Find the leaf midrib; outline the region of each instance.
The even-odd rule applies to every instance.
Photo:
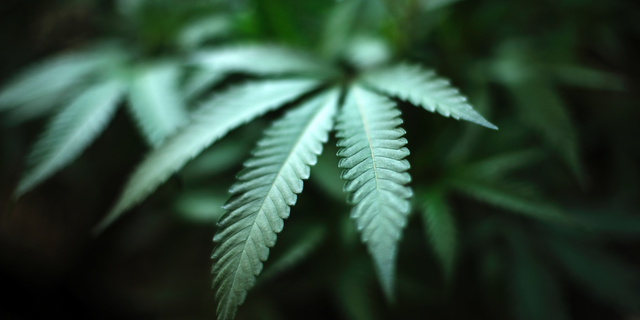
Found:
[[[318,107],[311,118],[313,120],[307,123],[303,130],[303,134],[299,135],[293,144],[291,149],[279,169],[272,182],[263,200],[259,210],[256,214],[251,226],[246,228],[251,228],[249,235],[244,242],[242,250],[238,255],[240,257],[238,261],[236,269],[234,272],[234,279],[231,287],[233,287],[237,281],[238,273],[241,261],[244,255],[248,255],[246,249],[248,240],[251,239],[251,234],[256,226],[256,221],[259,215],[264,214],[264,205],[274,187],[281,193],[283,193],[277,187],[276,182],[285,166],[289,164],[289,160],[300,145],[301,142],[308,133],[310,128],[316,125],[320,118],[318,115],[327,109],[327,104],[323,103],[321,107]],[[273,231],[273,225],[272,227],[271,222],[267,217],[267,222]],[[230,294],[227,299],[227,305],[231,298]],[[333,98],[333,96],[329,94],[329,98]],[[261,233],[264,232],[258,228]]]
[[[380,192],[378,174],[377,170],[376,157],[374,153],[368,122],[368,119],[363,108],[361,106],[361,99],[359,96],[357,91],[354,91],[356,101],[356,105],[361,116],[361,120],[363,123],[365,133],[371,154],[375,182],[376,188],[375,187],[376,192]],[[375,198],[380,206],[380,197],[378,196]]]

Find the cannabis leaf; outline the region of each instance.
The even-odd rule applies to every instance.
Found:
[[[291,206],[295,205],[297,198],[296,194],[302,192],[303,184],[302,180],[308,178],[310,173],[309,166],[314,164],[322,150],[322,143],[327,141],[337,104],[338,96],[337,91],[331,91],[307,102],[290,112],[281,120],[276,122],[266,133],[253,154],[253,158],[244,163],[246,168],[238,175],[238,182],[231,187],[232,197],[224,207],[228,212],[217,222],[220,229],[214,239],[218,244],[212,255],[215,262],[211,270],[214,275],[213,286],[217,289],[218,319],[233,319],[238,305],[243,303],[248,290],[255,284],[255,278],[262,270],[262,262],[267,259],[270,247],[275,246],[276,236],[283,228],[285,219],[289,216]]]
[[[423,194],[424,203],[422,212],[423,216],[423,222],[431,243],[436,254],[442,265],[444,273],[449,279],[453,271],[453,266],[456,252],[457,242],[457,235],[455,222],[442,193],[437,190],[429,190]]]
[[[313,57],[297,51],[277,46],[253,45],[237,45],[232,47],[218,48],[212,50],[199,52],[193,59],[193,64],[203,68],[215,72],[242,72],[260,75],[279,74],[311,74],[330,75],[336,72],[331,65],[322,62],[317,60]]]
[[[470,178],[451,178],[446,182],[453,188],[479,201],[488,203],[501,208],[526,215],[534,218],[552,222],[569,223],[574,221],[568,216],[557,206],[541,199],[534,187],[526,183],[518,182],[490,181]]]
[[[493,129],[497,129],[497,127],[488,122],[469,105],[466,98],[456,89],[451,86],[448,81],[436,76],[435,72],[426,70],[416,65],[401,64],[394,66],[388,67],[372,71],[364,74],[362,78],[363,82],[386,94],[405,100],[417,106],[421,106],[431,112],[437,112],[446,117],[465,120]]]
[[[547,319],[560,320],[564,320],[568,318],[562,302],[561,289],[550,268],[543,263],[540,258],[535,255],[534,247],[528,244],[526,238],[521,234],[524,234],[523,230],[506,228],[507,238],[510,244],[513,257],[513,267],[511,283],[512,289],[516,304],[515,305],[520,319],[527,320]]]
[[[275,80],[250,82],[230,89],[223,93],[215,95],[206,102],[194,114],[190,124],[151,153],[138,167],[129,180],[116,204],[96,230],[101,230],[111,223],[123,212],[144,198],[152,192],[173,173],[183,167],[185,163],[233,129],[255,118],[296,98],[312,89],[318,84],[315,80]]]
[[[180,74],[179,65],[170,63],[158,63],[154,65],[141,67],[135,73],[130,90],[130,108],[150,145],[156,147],[160,145],[164,139],[172,134],[180,127],[186,123],[188,119],[185,106],[178,90],[178,83]]]
[[[63,54],[35,65],[27,69],[7,84],[0,93],[0,111],[14,109],[8,116],[10,123],[18,123],[46,114],[59,104],[69,98],[83,80],[94,75],[102,69],[121,58],[121,54],[105,43],[83,51]]]
[[[403,122],[399,117],[400,113],[391,101],[374,93],[355,85],[349,92],[340,115],[337,127],[340,149],[337,155],[344,158],[340,160],[339,167],[344,168],[342,178],[348,181],[343,189],[349,193],[348,202],[354,205],[351,215],[355,220],[363,242],[367,244],[368,249],[373,257],[382,286],[387,297],[392,301],[397,245],[410,208],[408,198],[412,196],[411,188],[404,186],[412,180],[407,172],[410,166],[408,161],[403,159],[409,154],[409,150],[403,146],[408,142],[403,137],[406,131],[397,127]]]
[[[68,106],[54,118],[47,129],[34,146],[29,157],[28,170],[22,179],[15,193],[15,198],[19,197],[50,176],[58,170],[72,161],[87,147],[104,128],[115,111],[119,99],[124,91],[122,83],[112,81],[91,87],[81,94]]]

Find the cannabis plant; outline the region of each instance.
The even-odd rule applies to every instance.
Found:
[[[410,211],[410,202],[413,192],[408,185],[410,181],[407,142],[403,135],[401,114],[393,98],[400,99],[443,116],[471,121],[492,129],[498,129],[478,114],[455,88],[431,71],[414,64],[397,64],[356,71],[355,75],[345,73],[329,64],[295,51],[254,45],[218,50],[196,56],[194,62],[217,73],[223,65],[231,70],[263,75],[278,74],[277,78],[253,80],[214,94],[194,112],[191,122],[148,155],[133,174],[116,204],[99,228],[103,228],[121,214],[146,197],[191,159],[235,128],[283,105],[296,105],[266,131],[230,190],[231,197],[224,207],[227,212],[218,222],[219,230],[214,238],[217,246],[213,253],[213,284],[217,292],[218,314],[221,319],[231,319],[262,269],[262,262],[268,258],[269,248],[275,245],[277,233],[281,231],[299,192],[303,192],[303,181],[310,177],[310,166],[314,165],[330,132],[335,130],[339,146],[337,166],[344,169],[341,176],[345,181],[344,191],[348,193],[347,202],[353,206],[351,215],[373,259],[381,285],[388,299],[393,299],[395,260],[398,242]]]
[[[523,23],[518,19],[505,27],[497,16],[509,6],[504,2],[470,3],[447,23],[449,0],[400,1],[350,0],[334,4],[283,0],[233,2],[236,8],[251,7],[236,17],[196,15],[203,19],[181,19],[177,4],[189,1],[151,0],[119,0],[119,22],[128,19],[115,41],[102,41],[35,66],[13,80],[0,93],[0,109],[8,111],[5,120],[15,123],[53,113],[53,119],[33,149],[28,167],[14,195],[20,196],[72,161],[102,132],[119,105],[129,108],[150,151],[128,181],[115,204],[94,231],[98,234],[169,180],[192,179],[187,163],[235,162],[245,155],[228,148],[245,143],[233,135],[242,130],[254,129],[269,119],[278,118],[265,130],[237,176],[217,224],[212,271],[218,319],[232,319],[252,288],[259,299],[261,285],[302,260],[325,239],[339,243],[311,264],[323,276],[318,287],[335,294],[346,315],[354,319],[376,319],[385,312],[367,290],[376,277],[383,295],[389,302],[411,295],[416,306],[443,301],[433,293],[440,282],[456,305],[465,305],[461,319],[479,310],[496,319],[512,311],[521,319],[567,319],[569,307],[562,302],[567,287],[575,286],[629,314],[638,311],[637,270],[604,249],[612,236],[638,236],[640,224],[636,216],[583,210],[549,194],[572,189],[552,157],[560,158],[584,188],[590,180],[581,154],[576,123],[555,85],[569,84],[592,88],[621,90],[621,80],[614,75],[547,57],[548,48],[493,31],[517,29]],[[300,225],[279,236],[290,213],[303,217],[305,208],[293,208],[303,190],[312,193],[317,186],[324,192],[312,214],[327,221],[339,215],[345,202],[351,213],[335,224],[341,227],[335,234],[324,224]],[[425,66],[435,63],[473,98],[474,108],[454,86]],[[392,318],[409,318],[411,301],[393,310]],[[426,113],[415,119],[418,109],[472,123],[456,123]],[[322,15],[325,31],[318,36],[318,23],[299,21]],[[243,41],[218,41],[233,29]],[[186,191],[173,203],[177,208],[190,192]],[[314,15],[290,8],[313,7]],[[436,261],[432,263],[424,242],[429,244]],[[486,120],[479,113],[496,120],[500,130]],[[404,257],[414,259],[411,264],[396,263]],[[362,257],[357,250],[358,236],[363,244]],[[470,302],[482,304],[482,308],[465,308]],[[605,113],[599,102],[592,109]],[[577,196],[573,202],[592,203]],[[412,217],[421,219],[422,224],[412,224]],[[400,63],[393,56],[412,62]],[[461,28],[466,25],[491,27]]]
[[[201,82],[208,80],[202,76],[189,83],[184,94],[181,85],[181,79],[187,71],[186,65],[177,55],[160,57],[145,53],[145,45],[153,47],[158,36],[147,36],[148,42],[138,44],[135,49],[129,49],[126,41],[116,40],[102,42],[66,53],[32,66],[13,79],[0,93],[0,111],[8,110],[7,123],[16,124],[55,112],[46,130],[35,144],[29,156],[28,167],[13,196],[18,198],[74,160],[96,139],[109,123],[119,105],[124,100],[142,135],[150,147],[156,147],[188,121],[187,98],[201,86]],[[228,31],[228,20],[220,16],[210,15],[193,23],[187,24],[179,35],[171,35],[172,41],[185,48],[196,46],[202,41],[220,36]],[[132,14],[144,15],[144,8],[127,7],[124,11]],[[137,32],[145,33],[145,18],[139,18],[132,21],[140,25]]]

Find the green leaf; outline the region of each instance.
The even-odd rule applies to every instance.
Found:
[[[563,223],[568,223],[574,221],[560,209],[556,206],[540,198],[535,190],[532,186],[522,183],[513,183],[487,181],[459,178],[452,178],[447,180],[448,184],[455,189],[481,202],[485,202],[494,206],[542,220],[547,221]]]
[[[129,180],[116,204],[97,228],[96,233],[105,228],[121,214],[145,198],[151,193],[172,174],[183,167],[187,161],[198,155],[206,148],[224,136],[230,131],[247,122],[300,96],[319,84],[315,80],[282,80],[256,81],[232,88],[222,93],[215,95],[193,114],[193,119],[189,125],[166,141],[159,147],[151,152],[147,157],[138,167]]]
[[[313,174],[310,179],[310,183],[311,183],[320,188],[322,192],[342,204],[344,200],[343,181],[340,177],[341,169],[336,166],[335,161],[335,155],[338,149],[336,146],[328,144],[325,148],[326,152],[321,156],[319,157],[318,162],[312,169]],[[351,222],[348,218],[349,228],[351,228]]]
[[[336,291],[336,301],[341,307],[345,319],[352,320],[377,320],[381,318],[381,311],[378,303],[373,297],[373,292],[368,289],[372,276],[364,259],[352,258],[338,279]]]
[[[513,258],[512,287],[518,318],[524,320],[561,320],[568,319],[562,300],[561,293],[557,280],[552,275],[552,271],[542,262],[540,257],[535,256],[532,252],[532,247],[527,244],[526,239],[520,234],[521,230],[508,230],[508,239],[512,247]]]
[[[516,101],[516,105],[520,110],[522,117],[531,127],[539,132],[544,140],[567,164],[574,174],[581,182],[584,181],[584,173],[579,154],[579,148],[577,135],[570,117],[561,99],[553,88],[534,84],[523,84],[521,85],[513,85],[509,87],[513,94]]]
[[[334,58],[343,51],[354,31],[357,18],[365,2],[361,0],[355,0],[351,1],[342,1],[334,3],[332,8],[327,17],[323,30],[322,38],[320,42],[321,50],[325,57]]]
[[[68,106],[54,118],[44,133],[34,146],[29,157],[28,170],[21,180],[15,194],[16,199],[37,185],[74,160],[104,129],[113,115],[124,89],[121,83],[115,82],[108,82],[88,89],[80,95]]]
[[[457,176],[466,177],[472,177],[476,179],[494,179],[502,177],[509,172],[523,168],[541,159],[544,153],[537,149],[530,149],[502,154],[469,164],[460,168],[456,174]]]
[[[290,215],[290,207],[296,203],[297,198],[296,194],[302,192],[304,179],[308,179],[310,172],[310,166],[315,164],[332,127],[338,100],[338,91],[334,90],[314,98],[288,113],[268,130],[255,151],[252,158],[245,163],[245,168],[237,176],[238,182],[231,187],[230,191],[233,195],[224,207],[228,212],[217,222],[220,228],[213,240],[218,243],[212,255],[214,262],[212,269],[214,277],[213,283],[216,293],[218,319],[232,319],[237,309],[244,301],[248,290],[252,288],[269,254],[269,247],[274,246],[279,232],[283,230],[284,220]]]
[[[382,38],[369,35],[360,35],[352,37],[345,49],[344,56],[347,61],[360,69],[365,69],[380,65],[386,62],[391,58],[392,50],[386,42]]]
[[[433,11],[441,9],[447,7],[460,1],[461,0],[421,0],[420,2],[421,6],[425,12]]]
[[[621,76],[596,69],[591,68],[578,65],[556,64],[553,64],[548,67],[558,82],[590,89],[605,89],[616,91],[625,91],[625,86],[624,80]]]
[[[0,94],[0,111],[18,107],[10,114],[10,122],[17,123],[45,114],[58,104],[68,98],[74,90],[78,90],[81,83],[88,76],[95,73],[119,56],[117,52],[101,45],[100,47],[80,52],[69,53],[45,61],[28,68],[4,86]]]
[[[328,229],[323,225],[315,225],[304,230],[299,238],[295,240],[294,244],[285,251],[283,255],[266,268],[265,272],[261,276],[260,283],[269,280],[290,269],[300,263],[309,256],[316,247],[318,247],[325,238]]]
[[[242,72],[260,75],[283,74],[310,74],[327,75],[336,73],[330,65],[323,63],[304,53],[281,47],[260,45],[237,45],[235,46],[200,52],[196,54],[193,60],[194,64],[206,69],[216,72]]]
[[[497,127],[487,121],[468,104],[466,98],[460,94],[458,90],[452,87],[448,81],[436,76],[435,72],[424,69],[416,65],[401,64],[394,66],[388,67],[372,71],[365,74],[362,79],[363,82],[386,94],[405,100],[417,106],[421,106],[431,112],[437,112],[446,117],[465,120],[493,129],[497,129]]]
[[[411,179],[407,171],[410,166],[408,161],[403,159],[409,154],[409,150],[403,146],[408,142],[403,137],[405,131],[398,127],[403,121],[399,118],[400,113],[390,100],[357,86],[350,90],[339,118],[338,133],[340,149],[337,156],[343,157],[338,165],[344,170],[341,177],[347,181],[343,190],[350,193],[347,201],[354,206],[351,212],[351,217],[356,220],[357,227],[361,234],[361,239],[366,245],[375,262],[376,269],[384,291],[389,300],[393,300],[393,293],[397,244],[401,236],[402,229],[405,225],[410,208],[409,199],[412,195],[412,190],[405,186]]]
[[[448,205],[442,193],[436,190],[430,190],[423,195],[424,203],[422,213],[424,226],[436,255],[442,264],[444,273],[449,280],[452,274],[455,260],[457,244],[457,232],[454,218]]]
[[[204,92],[213,85],[221,80],[225,77],[225,73],[210,70],[206,69],[198,69],[187,79],[184,89],[184,94],[186,99],[192,99],[197,97]]]
[[[215,222],[221,217],[224,212],[222,208],[226,200],[227,194],[225,191],[212,189],[200,189],[198,190],[193,190],[181,193],[175,200],[173,204],[173,208],[178,215],[185,220],[193,223],[206,224],[208,225]]]
[[[550,251],[562,264],[572,279],[580,286],[587,290],[597,298],[604,300],[630,311],[640,311],[640,293],[638,289],[639,279],[637,269],[620,261],[613,257],[593,249],[575,245],[558,237],[547,239],[547,244]]]
[[[157,64],[141,68],[135,75],[130,90],[130,108],[150,145],[156,147],[160,145],[166,138],[174,133],[187,122],[188,118],[183,98],[178,89],[178,84],[180,73],[178,65],[170,63],[157,63]]]
[[[231,22],[228,16],[222,15],[209,15],[188,25],[182,30],[178,36],[178,41],[183,48],[190,49],[196,48],[208,40],[226,35],[231,32]]]

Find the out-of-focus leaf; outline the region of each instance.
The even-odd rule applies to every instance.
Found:
[[[183,171],[183,176],[186,180],[195,181],[209,178],[242,163],[243,158],[248,154],[253,142],[250,144],[243,141],[234,140],[236,141],[222,141],[217,144],[215,148],[208,149],[192,161],[186,165]]]
[[[618,91],[623,91],[625,87],[623,79],[617,75],[595,69],[581,66],[571,65],[551,65],[550,70],[557,80],[559,82],[570,85],[593,89],[602,89]]]
[[[231,22],[228,16],[220,15],[211,15],[204,18],[202,18],[186,26],[181,32],[178,37],[178,41],[182,47],[191,50],[198,47],[208,40],[227,35],[231,30]]]
[[[327,19],[325,19],[325,24],[323,30],[322,40],[320,43],[320,49],[326,57],[333,58],[340,54],[347,45],[349,39],[353,33],[359,11],[364,1],[358,0],[352,0],[348,1],[344,1],[336,2],[331,10]]]
[[[346,318],[350,320],[373,320],[380,319],[380,312],[376,310],[376,303],[371,296],[371,290],[368,290],[370,276],[364,270],[366,270],[365,261],[356,260],[348,266],[338,280],[337,291],[337,302],[339,303]]]
[[[544,154],[541,150],[535,149],[528,149],[499,155],[483,160],[463,166],[456,172],[456,176],[465,177],[471,177],[475,179],[488,179],[493,180],[504,177],[504,176],[512,171],[527,167],[541,159]]]
[[[361,69],[364,69],[380,65],[386,62],[390,59],[392,54],[391,49],[387,43],[381,38],[368,35],[360,35],[355,37],[347,44],[345,51],[345,57],[347,61]]]
[[[189,125],[158,148],[150,153],[146,159],[140,164],[128,182],[116,204],[106,217],[94,231],[99,232],[115,220],[125,211],[148,196],[152,192],[172,174],[183,167],[190,160],[216,141],[223,137],[231,130],[247,122],[296,98],[317,86],[318,82],[311,80],[269,80],[251,82],[230,89],[222,93],[215,95],[194,113],[193,120]]]
[[[180,217],[188,221],[196,223],[214,223],[224,214],[224,210],[222,208],[228,197],[227,192],[216,190],[205,189],[201,190],[188,191],[178,196],[173,205],[174,209]]]
[[[421,7],[427,12],[436,10],[447,7],[460,1],[461,0],[420,0]]]
[[[334,146],[327,144],[325,147],[326,151],[318,158],[318,162],[311,170],[313,173],[310,178],[310,182],[318,186],[329,196],[337,201],[344,202],[344,194],[343,189],[344,181],[340,179],[341,169],[336,164],[336,159],[335,155],[338,149]]]
[[[335,71],[332,66],[314,58],[305,53],[282,47],[255,44],[253,45],[239,45],[228,47],[215,49],[203,50],[197,53],[192,60],[194,64],[218,73],[241,72],[260,75],[289,74],[332,75]]]
[[[561,294],[561,288],[559,288],[557,280],[553,277],[551,269],[544,265],[540,257],[535,256],[531,246],[526,245],[526,241],[518,234],[519,230],[511,230],[507,232],[512,249],[513,261],[512,279],[511,283],[516,305],[516,311],[519,319],[526,320],[563,320],[568,319],[562,299]]]
[[[72,94],[83,89],[83,81],[87,81],[90,76],[95,75],[100,71],[122,58],[121,52],[108,45],[100,45],[83,51],[65,54],[40,63],[28,68],[4,86],[0,94],[0,111],[13,109],[8,120],[13,125],[46,114],[60,103],[70,98]]]
[[[34,146],[29,157],[28,169],[25,175],[21,180],[14,196],[19,197],[77,158],[80,154],[101,132],[109,122],[123,93],[123,84],[115,81],[93,86],[81,94],[53,119],[46,131]]]
[[[286,251],[276,260],[266,267],[260,278],[259,282],[265,283],[264,282],[274,278],[299,264],[309,256],[322,242],[325,238],[328,229],[323,225],[315,225],[306,229],[301,232],[301,236],[297,238],[292,246],[286,249]]]
[[[523,120],[540,133],[545,143],[557,153],[567,164],[577,178],[582,182],[584,181],[584,172],[579,154],[578,138],[570,117],[561,99],[553,89],[542,85],[530,84],[523,84],[509,87],[516,101],[516,105],[520,111]]]
[[[458,178],[452,178],[447,180],[448,184],[455,189],[481,202],[485,202],[494,206],[542,220],[553,222],[568,223],[573,221],[570,217],[559,208],[551,203],[540,198],[535,190],[532,186],[525,183],[513,183],[486,181]]]
[[[631,237],[635,238],[640,236],[640,215],[624,214],[609,210],[593,212],[589,212],[574,210],[576,219],[583,225],[587,232],[607,235],[613,237]]]
[[[456,255],[457,245],[457,233],[454,218],[448,205],[442,193],[436,190],[428,190],[422,197],[424,202],[422,212],[424,227],[434,251],[441,263],[445,275],[449,280],[452,274]]]
[[[212,70],[204,69],[196,69],[186,82],[184,89],[184,94],[186,99],[192,99],[197,97],[205,92],[209,88],[215,84],[220,81],[225,77],[224,73]]]
[[[137,10],[141,7],[145,0],[117,0],[117,2],[118,10],[122,13],[126,15],[131,15],[135,14]]]
[[[179,66],[172,63],[159,63],[142,68],[136,72],[130,90],[130,108],[150,145],[157,147],[169,136],[176,132],[180,127],[187,123],[188,119],[184,99],[178,89],[178,82],[180,74]]]
[[[581,287],[589,291],[596,297],[630,311],[638,311],[640,307],[640,295],[637,269],[630,266],[609,255],[597,251],[592,248],[588,249],[568,242],[559,237],[549,237],[546,242],[550,251],[562,264],[571,278]]]

